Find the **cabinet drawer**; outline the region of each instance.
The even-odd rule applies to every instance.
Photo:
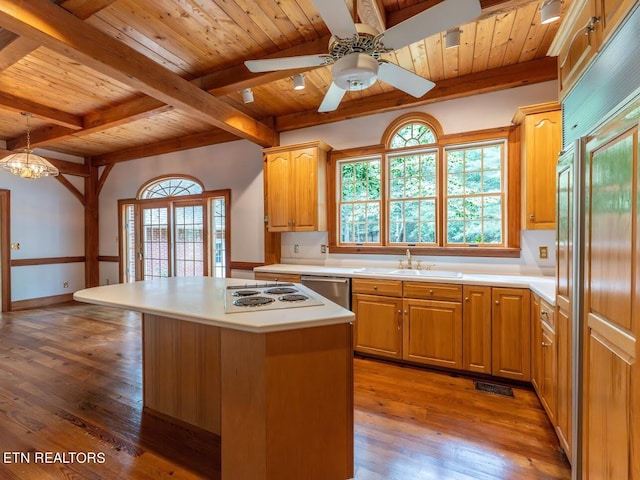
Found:
[[[388,280],[366,279],[354,278],[352,282],[352,292],[395,297],[402,297],[402,282],[399,280]]]
[[[254,275],[255,280],[274,281],[280,282],[297,283],[301,283],[301,276],[296,274],[279,273],[261,272],[256,272]]]
[[[439,284],[424,282],[418,282],[404,281],[404,297],[410,298],[429,299],[456,301],[461,302],[462,300],[462,286],[460,285]]]
[[[555,323],[554,308],[549,305],[548,303],[541,299],[540,300],[540,321],[544,323],[549,327],[550,327],[552,331],[555,331]]]

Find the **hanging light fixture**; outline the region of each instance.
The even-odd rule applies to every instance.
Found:
[[[551,23],[559,19],[561,15],[561,0],[546,0],[543,4],[540,10],[541,16],[541,24],[546,24]]]
[[[292,79],[294,85],[294,89],[297,90],[301,90],[305,88],[305,78],[304,74],[300,73],[293,76]]]
[[[457,47],[460,45],[460,39],[461,31],[459,27],[454,27],[454,28],[447,30],[445,34],[445,45],[446,49]]]
[[[0,168],[20,177],[28,179],[35,179],[47,176],[57,176],[60,171],[47,160],[33,153],[30,147],[30,118],[34,115],[24,112],[21,114],[27,118],[27,147],[22,151],[17,153],[11,154],[0,160]]]
[[[245,104],[250,103],[254,101],[254,97],[253,92],[251,88],[246,88],[241,91],[242,99]]]

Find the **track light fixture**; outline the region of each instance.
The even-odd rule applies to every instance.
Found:
[[[540,10],[541,20],[541,24],[547,24],[556,21],[560,18],[561,14],[561,0],[546,0],[543,4]]]
[[[251,88],[247,88],[241,91],[242,97],[244,103],[251,103],[254,101],[254,97],[253,92]]]
[[[305,78],[304,74],[300,73],[293,76],[292,79],[294,85],[294,89],[297,90],[301,90],[305,88]]]
[[[460,45],[460,39],[461,31],[459,27],[455,27],[448,30],[445,35],[445,46],[447,49],[457,47]]]

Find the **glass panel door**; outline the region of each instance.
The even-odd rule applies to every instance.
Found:
[[[141,245],[143,268],[143,279],[159,278],[171,276],[170,265],[170,234],[168,212],[168,207],[142,207],[142,232]]]
[[[174,248],[175,256],[174,263],[175,267],[174,276],[201,276],[205,275],[205,227],[204,222],[203,207],[201,203],[193,204],[186,204],[181,202],[174,205]]]

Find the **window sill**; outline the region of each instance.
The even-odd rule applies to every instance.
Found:
[[[410,249],[413,255],[438,256],[483,257],[516,258],[520,258],[521,248],[489,247],[426,247],[396,246],[392,247],[384,246],[343,246],[329,245],[329,249],[331,253],[340,254],[367,254],[390,255],[404,255],[407,249]]]

